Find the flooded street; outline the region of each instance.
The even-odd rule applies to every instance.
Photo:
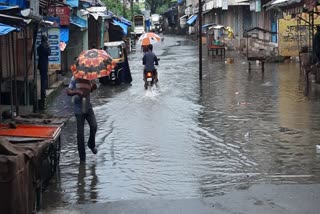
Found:
[[[96,140],[98,154],[94,156],[88,148],[86,165],[79,165],[76,138],[76,123],[70,98],[62,91],[47,112],[58,115],[71,116],[70,120],[65,127],[62,136],[63,142],[59,173],[44,195],[44,210],[52,208],[62,208],[69,205],[126,200],[135,200],[159,197],[169,199],[201,198],[224,194],[233,189],[247,189],[253,184],[320,183],[320,151],[316,149],[320,136],[320,89],[313,85],[308,98],[304,96],[303,85],[300,80],[297,64],[266,64],[264,76],[258,68],[249,73],[245,59],[238,56],[238,53],[227,52],[227,56],[235,57],[235,63],[231,65],[207,55],[204,50],[203,65],[203,82],[198,81],[198,46],[180,37],[166,37],[163,43],[155,44],[154,51],[160,59],[158,70],[159,74],[159,86],[146,91],[143,86],[142,73],[142,54],[139,50],[129,56],[129,60],[133,81],[131,85],[109,86],[100,85],[97,91],[92,94],[92,101],[98,125]],[[88,125],[84,134],[89,135]]]

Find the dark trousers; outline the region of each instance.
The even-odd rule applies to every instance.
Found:
[[[94,112],[92,108],[91,107],[88,111],[88,113],[82,114],[75,114],[75,115],[77,122],[77,141],[79,156],[80,160],[82,160],[84,161],[86,157],[85,146],[84,127],[85,120],[87,120],[88,123],[90,128],[90,134],[87,146],[91,149],[95,147],[95,136],[97,129],[97,125],[95,116]]]
[[[46,95],[46,90],[48,87],[48,71],[43,71],[41,72],[40,70],[41,84],[41,98],[42,100],[45,99]]]

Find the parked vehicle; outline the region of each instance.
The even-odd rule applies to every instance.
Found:
[[[131,83],[132,81],[131,73],[128,61],[127,55],[126,46],[125,42],[121,41],[118,41],[114,42],[108,42],[104,43],[104,49],[113,59],[116,63],[116,67],[111,71],[110,75],[105,77],[99,78],[100,83],[105,84],[112,83],[116,84],[127,83]]]
[[[144,15],[135,15],[133,18],[133,20],[134,32],[137,37],[141,36],[144,32],[145,34],[145,19]]]
[[[157,33],[160,33],[161,24],[160,21],[160,15],[158,14],[152,14],[151,17],[151,30],[152,30]]]

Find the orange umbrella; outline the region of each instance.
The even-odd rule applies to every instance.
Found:
[[[74,65],[71,66],[71,70],[75,78],[80,79],[93,80],[101,77],[108,76],[109,76],[111,71],[113,70],[116,65],[116,64],[111,57],[106,51],[98,49],[90,49],[92,50],[87,50],[82,52],[77,59]]]
[[[156,43],[161,41],[161,37],[158,35],[152,32],[147,32],[149,33],[145,33],[141,35],[138,41],[139,44],[140,42],[142,46]]]

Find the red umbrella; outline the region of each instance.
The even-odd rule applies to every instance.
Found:
[[[109,76],[111,71],[113,70],[116,65],[116,64],[111,57],[106,51],[98,49],[90,49],[92,50],[87,50],[82,52],[78,57],[74,65],[71,66],[71,70],[73,74],[73,75],[76,79],[80,79],[93,80],[101,77],[108,76]]]

